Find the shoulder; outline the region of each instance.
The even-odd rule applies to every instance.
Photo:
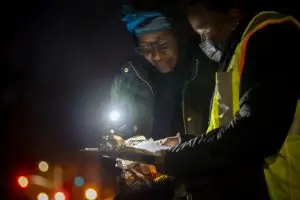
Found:
[[[136,81],[136,71],[139,71],[141,63],[138,59],[134,58],[131,59],[126,61],[122,63],[117,74],[115,78],[115,82],[117,82],[121,84],[125,82],[128,83],[132,83]]]
[[[243,77],[246,82],[250,81],[255,81],[263,79],[266,80],[271,80],[272,83],[276,82],[280,79],[282,80],[291,81],[296,74],[297,69],[297,65],[294,64],[298,62],[297,60],[298,54],[296,49],[300,44],[299,36],[300,30],[294,23],[288,22],[283,22],[285,23],[270,24],[259,30],[252,35],[249,40],[246,48],[245,61],[245,65],[243,73]]]
[[[126,74],[131,71],[132,71],[131,69],[133,68],[139,70],[139,69],[144,67],[147,63],[145,59],[144,60],[141,56],[137,55],[135,55],[131,57],[126,61],[121,63],[121,67],[119,71],[122,74]]]
[[[276,63],[281,64],[284,62],[294,62],[297,56],[297,51],[294,49],[300,46],[300,29],[294,23],[290,22],[283,22],[285,23],[270,24],[259,30],[252,35],[249,40],[247,45],[246,56],[248,58],[256,58],[255,60],[262,62],[262,61],[266,61],[266,64],[269,63],[268,65]]]
[[[300,27],[299,29],[295,23],[288,21],[290,22],[288,22],[269,24],[256,32],[250,37],[248,47],[250,48],[256,46],[268,46],[272,51],[272,47],[277,46],[275,47],[280,48],[282,44],[282,46],[293,46],[293,44],[291,43],[299,42]]]

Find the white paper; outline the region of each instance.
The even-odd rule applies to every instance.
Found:
[[[137,148],[138,149],[142,149],[155,154],[157,155],[160,152],[158,151],[170,149],[172,147],[164,146],[160,145],[160,143],[151,139],[147,140],[145,137],[141,136],[142,137],[137,137],[131,138],[125,141],[125,144],[131,147]],[[132,167],[137,163],[132,161],[126,160],[122,160],[124,159],[117,158],[116,168],[117,167],[123,169],[128,169]]]
[[[153,153],[157,153],[158,151],[170,149],[172,147],[166,146],[162,146],[158,144],[154,141],[151,138],[150,140],[144,141],[134,146],[136,148],[137,148],[141,149],[146,150]]]

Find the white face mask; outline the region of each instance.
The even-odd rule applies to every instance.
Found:
[[[222,55],[222,51],[221,51],[215,47],[215,46],[211,40],[208,39],[204,40],[201,44],[200,42],[199,46],[203,52],[207,55],[209,59],[213,61],[218,62],[220,61]]]

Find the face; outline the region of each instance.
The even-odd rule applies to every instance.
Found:
[[[162,32],[157,32],[142,34],[144,35],[139,36],[138,41],[139,39],[139,47],[137,47],[137,51],[147,60],[161,72],[163,73],[167,73],[173,70],[176,64],[178,55],[178,46],[177,41],[172,32],[168,31],[160,31]]]
[[[188,18],[191,25],[194,30],[200,35],[202,40],[212,40],[215,44],[219,45],[223,45],[228,39],[232,31],[238,22],[238,11],[234,9],[230,10],[227,12],[218,12],[210,10],[206,8],[202,5],[199,4],[188,8]]]

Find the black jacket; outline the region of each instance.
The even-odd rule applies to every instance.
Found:
[[[203,134],[177,146],[167,153],[165,160],[165,169],[166,173],[182,179],[188,182],[197,182],[197,186],[191,188],[195,200],[200,196],[204,199],[268,199],[267,190],[264,181],[263,169],[264,159],[278,153],[286,137],[292,123],[299,93],[299,78],[297,70],[299,66],[297,46],[300,47],[300,30],[294,25],[289,23],[269,25],[253,35],[250,39],[247,47],[245,65],[241,80],[240,97],[240,115],[232,120],[230,124],[221,127],[206,135]],[[236,44],[240,41],[241,35],[249,21],[252,17],[242,22],[233,34],[221,65],[224,72],[233,54]],[[221,139],[215,139],[218,134],[222,135]]]
[[[211,97],[214,85],[214,74],[217,68],[217,64],[211,61],[200,51],[195,42],[192,43],[185,40],[185,44],[180,43],[180,52],[179,61],[172,74],[162,74],[156,71],[154,67],[140,56],[137,56],[122,66],[120,73],[115,79],[111,91],[111,96],[108,108],[117,107],[124,113],[126,113],[127,124],[136,125],[138,129],[138,134],[152,137],[158,139],[173,136],[179,131],[183,136],[186,133],[193,134],[205,131],[207,127],[209,102]]]

